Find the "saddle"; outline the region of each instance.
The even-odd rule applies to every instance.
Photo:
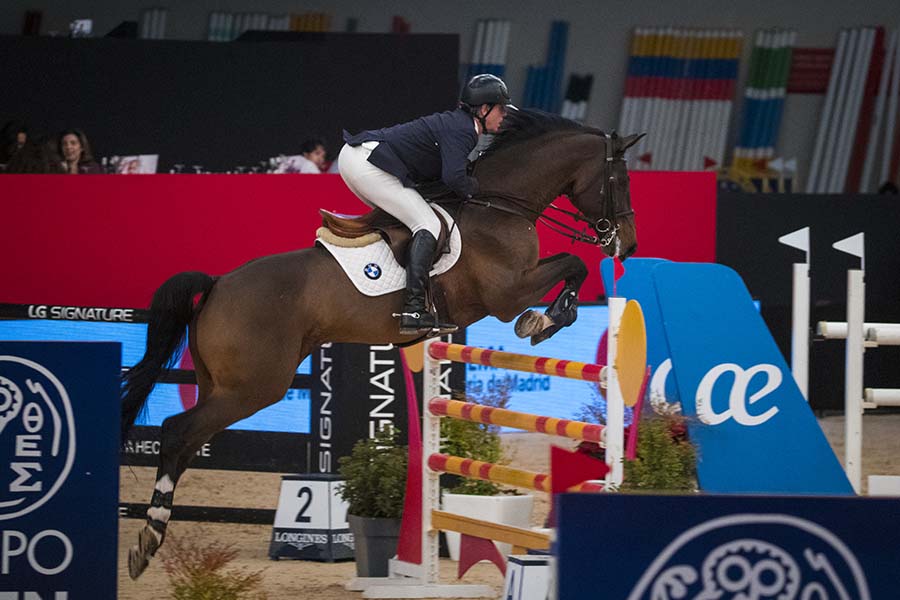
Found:
[[[316,233],[331,243],[341,246],[359,247],[368,245],[382,239],[387,243],[396,260],[402,267],[406,268],[407,248],[412,236],[410,229],[393,216],[378,207],[363,215],[340,215],[324,209],[318,209],[323,221],[323,227]],[[441,224],[441,231],[437,241],[437,249],[433,262],[437,262],[442,254],[449,252],[449,230],[448,225],[442,214],[431,207]]]

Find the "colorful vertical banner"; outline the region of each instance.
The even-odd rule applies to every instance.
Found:
[[[524,107],[533,108],[555,113],[560,112],[562,103],[562,84],[565,67],[565,62],[569,28],[568,22],[562,21],[554,21],[551,25],[546,64],[537,66],[531,65],[527,67],[526,83],[522,103]]]
[[[796,42],[797,31],[792,30],[773,29],[757,31],[750,61],[747,85],[745,90],[743,117],[732,166],[742,171],[765,171],[769,161],[775,157],[775,148],[781,123],[794,46]]]
[[[721,165],[724,156],[726,137],[731,114],[740,55],[743,42],[743,33],[735,30],[689,30],[669,28],[637,28],[633,36],[619,129],[623,132],[647,132],[648,136],[628,152],[632,169],[672,170],[702,170]]]
[[[473,42],[473,48],[465,79],[467,80],[475,75],[485,73],[493,74],[501,77],[505,76],[506,61],[511,29],[511,22],[507,20],[488,19],[478,21]]]

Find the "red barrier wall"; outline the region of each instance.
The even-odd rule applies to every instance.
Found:
[[[28,176],[0,176],[3,225],[0,231],[0,302],[146,308],[154,290],[170,275],[185,270],[199,270],[215,274],[226,272],[255,257],[310,246],[319,223],[316,210],[319,206],[346,213],[361,213],[366,207],[345,187],[339,176],[275,175]],[[637,172],[631,175],[632,200],[638,226],[639,256],[655,256],[684,261],[713,261],[715,256],[715,179],[712,173]],[[598,248],[577,244],[541,227],[542,255],[572,251],[584,259],[591,273],[580,294],[583,300],[595,300],[602,292],[598,265],[603,256]]]

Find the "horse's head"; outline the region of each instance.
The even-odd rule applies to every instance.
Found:
[[[476,165],[476,173],[484,195],[504,199],[523,206],[525,215],[537,217],[560,195],[567,195],[581,214],[575,215],[576,220],[589,223],[599,244],[607,255],[626,258],[635,252],[637,245],[633,212],[631,208],[629,181],[624,155],[626,150],[640,139],[642,135],[618,137],[558,116],[530,110],[515,110],[507,114],[500,131]],[[582,240],[590,236],[580,236],[577,231],[574,239]]]
[[[615,133],[601,135],[603,149],[598,159],[599,163],[592,163],[580,171],[573,184],[570,200],[587,218],[596,233],[603,252],[609,256],[619,256],[622,261],[636,252],[637,241],[633,210],[631,206],[630,183],[624,156],[626,150],[637,142],[644,134],[620,137]]]

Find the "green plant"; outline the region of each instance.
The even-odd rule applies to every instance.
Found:
[[[238,553],[233,545],[214,542],[203,545],[195,540],[200,537],[182,539],[169,534],[162,560],[163,568],[168,575],[171,587],[171,598],[178,600],[234,600],[253,599],[262,600],[266,598],[265,593],[259,590],[264,570],[249,572],[242,569],[232,569],[228,572],[223,571],[227,564],[236,558]]]
[[[500,430],[498,426],[444,417],[441,421],[442,450],[445,454],[497,464],[507,464],[499,434]],[[448,493],[475,495],[515,494],[515,491],[492,482],[473,479],[451,475],[443,475],[442,485]],[[510,384],[508,380],[501,380],[482,393],[469,395],[461,394],[454,394],[455,399],[497,408],[507,408],[510,398]]]
[[[398,518],[402,516],[404,501],[407,471],[408,447],[398,445],[399,431],[386,428],[377,432],[374,438],[358,441],[354,446],[350,456],[339,458],[339,472],[344,481],[339,488],[339,496],[349,503],[348,513],[359,517],[380,518]]]
[[[635,461],[624,461],[624,479],[621,490],[662,492],[685,491],[692,491],[696,489],[696,450],[687,438],[685,418],[677,416],[658,416],[640,421],[638,430],[637,455]]]

